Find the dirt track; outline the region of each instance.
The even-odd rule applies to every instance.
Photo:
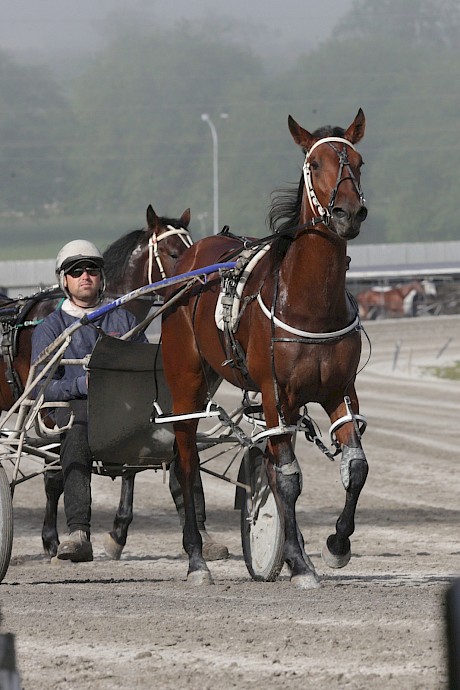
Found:
[[[263,688],[270,690],[289,684],[290,689],[367,690],[432,690],[444,687],[447,676],[442,605],[446,586],[460,574],[458,451],[459,382],[442,382],[420,372],[419,366],[460,360],[460,316],[370,323],[367,328],[373,344],[372,360],[358,379],[361,406],[370,423],[363,442],[371,469],[358,509],[352,561],[343,571],[331,571],[321,563],[320,551],[345,500],[337,463],[330,462],[303,440],[298,442],[305,487],[298,503],[298,515],[308,551],[322,579],[322,589],[300,592],[293,589],[284,570],[276,583],[251,582],[242,557],[238,513],[233,510],[233,487],[205,475],[209,530],[228,544],[231,554],[228,561],[210,563],[215,585],[196,589],[185,582],[186,562],[181,556],[181,536],[172,501],[160,473],[145,473],[136,480],[135,517],[122,560],[113,563],[104,556],[101,539],[111,523],[119,495],[119,484],[98,476],[93,479],[93,536],[96,560],[92,563],[51,565],[41,554],[40,530],[43,517],[44,493],[40,478],[18,486],[14,500],[15,534],[12,563],[0,590],[3,633],[14,632],[21,680],[26,690],[73,690],[129,688]],[[319,408],[309,410],[326,436],[328,426]],[[401,350],[394,369],[394,357],[398,343]],[[443,355],[436,357],[451,337]]]

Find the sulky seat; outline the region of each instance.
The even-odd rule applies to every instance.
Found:
[[[88,407],[88,430],[89,444],[96,462],[101,463],[104,474],[119,475],[127,468],[158,468],[169,466],[173,459],[174,432],[171,424],[155,424],[150,421],[154,402],[158,402],[162,410],[167,412],[171,411],[171,398],[164,377],[161,350],[161,344],[128,342],[102,334],[96,345],[89,360]]]

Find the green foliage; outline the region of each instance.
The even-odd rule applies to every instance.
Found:
[[[72,124],[72,112],[61,90],[47,71],[40,67],[19,65],[0,51],[0,214],[24,214],[33,210],[44,213],[58,203],[65,193],[68,171],[68,137]]]
[[[83,204],[91,210],[115,208],[134,211],[150,200],[165,209],[177,204],[189,206],[194,197],[199,195],[200,181],[207,176],[212,157],[210,132],[199,117],[205,110],[214,118],[219,117],[219,111],[228,111],[228,93],[235,81],[256,81],[261,76],[261,67],[251,55],[202,36],[199,40],[185,29],[134,38],[129,34],[119,36],[94,63],[91,69],[78,84],[75,92],[74,103],[82,144],[77,155],[83,157],[84,167],[75,160],[78,176],[72,208],[78,208]],[[205,200],[209,209],[209,198]]]
[[[338,32],[348,37],[368,38],[386,40],[390,38],[396,42],[413,47],[419,46],[432,49],[447,49],[453,51],[458,51],[460,38],[460,6],[457,0],[389,0],[355,0],[350,11],[338,25]]]
[[[59,248],[72,239],[80,238],[92,240],[102,251],[117,238],[131,231],[145,226],[145,208],[136,213],[120,214],[113,216],[106,216],[99,214],[82,213],[70,216],[60,215],[31,215],[3,218],[1,222],[1,260],[34,259],[45,259],[54,258]]]
[[[269,76],[251,50],[224,37],[224,27],[208,25],[205,30],[184,24],[167,31],[138,21],[118,20],[110,29],[111,42],[83,66],[75,80],[61,88],[44,68],[20,65],[0,52],[0,231],[7,240],[3,248],[9,258],[54,255],[56,248],[72,236],[93,237],[103,246],[122,233],[143,225],[145,210],[150,202],[161,215],[177,216],[190,206],[194,237],[204,233],[198,218],[204,218],[206,234],[211,231],[213,211],[212,142],[210,128],[200,115],[208,112],[218,130],[220,225],[228,224],[234,233],[259,236],[266,234],[265,220],[273,190],[298,183],[304,158],[286,128],[288,113],[310,132],[324,124],[348,126],[361,106],[367,118],[366,136],[359,146],[364,158],[363,186],[370,212],[358,242],[456,240],[457,125],[460,106],[458,58],[460,10],[452,0],[356,0],[350,14],[334,29],[332,37],[313,52],[300,56],[294,67]]]
[[[460,380],[460,362],[456,361],[453,365],[449,366],[429,367],[425,367],[425,370],[429,373],[439,378],[451,380]]]
[[[435,54],[431,50],[407,46],[392,41],[374,38],[367,40],[327,43],[313,55],[302,57],[294,68],[279,81],[275,92],[281,100],[288,104],[294,117],[303,112],[312,114],[313,127],[325,123],[347,125],[359,106],[364,110],[367,120],[366,135],[359,147],[364,157],[363,186],[370,212],[359,239],[364,242],[428,241],[458,239],[458,229],[452,222],[455,212],[455,175],[458,144],[455,134],[460,104],[460,95],[451,85],[458,82],[460,66],[446,53]],[[293,98],[292,84],[296,85],[297,93],[306,95]]]

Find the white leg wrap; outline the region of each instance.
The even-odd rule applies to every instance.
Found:
[[[351,448],[347,446],[344,446],[343,449],[340,467],[340,474],[342,483],[346,491],[349,487],[350,483],[350,469],[351,461],[355,459],[365,460],[365,455],[361,447],[355,448]]]
[[[292,462],[285,464],[281,466],[274,466],[276,471],[281,474],[288,476],[288,475],[301,474],[300,466],[296,458]]]

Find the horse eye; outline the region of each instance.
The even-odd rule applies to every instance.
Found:
[[[314,170],[318,170],[319,168],[319,164],[315,159],[311,164],[311,168]]]

